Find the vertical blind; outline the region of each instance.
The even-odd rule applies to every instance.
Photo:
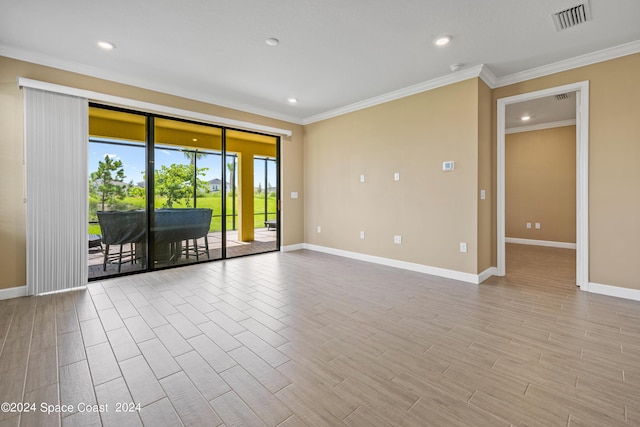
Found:
[[[88,192],[87,173],[88,99],[25,87],[25,155],[27,230],[27,294],[33,295],[85,286],[88,280],[87,261],[87,244]]]

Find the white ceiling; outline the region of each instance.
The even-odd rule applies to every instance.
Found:
[[[183,2],[172,0],[111,0],[102,2],[81,0],[0,0],[0,55],[7,56],[300,123],[308,122],[322,114],[408,87],[450,75],[450,64],[464,64],[458,74],[484,64],[499,78],[598,51],[640,40],[640,0],[590,0],[593,20],[561,32],[555,31],[550,14],[578,4],[582,0],[349,0],[190,0]],[[440,34],[452,34],[453,42],[444,48],[435,48],[431,42]],[[115,43],[116,49],[106,53],[95,46],[99,39]],[[275,47],[268,46],[264,40],[270,37],[278,38],[281,43]],[[287,103],[289,97],[299,98],[297,105]]]
[[[576,92],[569,92],[565,94],[567,97],[563,99],[557,99],[555,95],[507,105],[505,111],[505,129],[511,129],[522,127],[529,127],[544,124],[560,122],[568,122],[576,119]],[[523,116],[527,116],[531,118],[526,121],[521,120]]]

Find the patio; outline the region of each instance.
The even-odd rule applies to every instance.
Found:
[[[227,231],[227,258],[273,251],[277,249],[276,239],[277,235],[275,229],[261,228],[256,228],[254,240],[250,242],[243,242],[238,240],[238,235],[237,230]],[[88,278],[93,279],[118,274],[118,268],[117,264],[107,264],[106,271],[103,271],[104,244],[102,247],[98,246],[89,247],[88,262]],[[210,255],[210,259],[221,259],[222,237],[222,232],[210,232],[208,235],[208,243]],[[142,265],[138,263],[134,264],[130,263],[126,263],[121,265],[121,273],[125,273],[142,270]],[[195,257],[188,258],[181,257],[176,264],[192,264],[196,262]],[[197,244],[204,244],[204,239],[199,239]],[[111,246],[111,253],[116,252],[116,247]],[[159,266],[165,266],[162,264],[156,264]]]

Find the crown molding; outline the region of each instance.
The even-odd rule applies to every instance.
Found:
[[[576,118],[567,120],[552,122],[543,123],[525,126],[514,127],[505,129],[505,134],[510,134],[541,130],[560,127],[576,125]]]
[[[521,72],[515,73],[497,78],[496,84],[493,88],[501,87],[569,70],[633,54],[640,53],[640,40],[635,41],[579,56]]]
[[[104,69],[74,62],[61,60],[45,54],[13,48],[0,44],[0,55],[11,58],[44,66],[55,68],[96,78],[158,92],[227,108],[300,125],[303,123],[300,118],[282,114],[244,104],[237,104],[220,99],[205,96],[198,92],[176,90],[175,86],[156,84],[152,84],[147,80],[133,78],[119,73],[106,72]]]
[[[304,119],[302,124],[306,125],[342,115],[360,110],[385,103],[406,97],[438,88],[480,76],[484,65],[479,65],[444,76],[436,78],[397,90],[348,105],[322,113],[310,116]]]
[[[479,76],[489,87],[489,88],[494,89],[496,86],[498,79],[490,68],[490,67],[484,64],[481,66],[481,70]]]

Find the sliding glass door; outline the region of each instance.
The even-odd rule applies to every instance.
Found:
[[[232,153],[233,159],[228,162],[229,175],[228,173],[227,200],[233,207],[233,223],[226,233],[226,258],[273,251],[279,249],[278,236],[277,205],[278,196],[277,153],[278,138],[270,136],[229,129],[226,133],[226,145],[227,153]]]
[[[90,279],[272,251],[279,249],[279,228],[278,201],[279,197],[278,150],[279,138],[188,121],[92,105],[90,109],[89,170],[89,273]]]
[[[147,238],[146,217],[147,200],[145,187],[146,165],[146,117],[140,114],[90,107],[88,165],[89,178],[88,259],[89,279],[146,270],[146,242]]]
[[[222,161],[222,130],[219,128],[170,119],[154,118],[154,177],[153,181],[154,195],[154,208],[152,221],[154,266],[167,266],[179,264],[188,264],[222,257],[221,235],[223,214],[221,181],[223,176]]]

